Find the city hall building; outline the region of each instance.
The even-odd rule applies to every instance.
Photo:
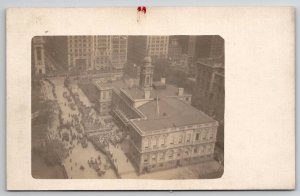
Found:
[[[96,102],[95,106],[99,113],[104,115],[111,113],[119,126],[130,135],[129,157],[139,174],[191,164],[213,159],[213,157],[218,125],[217,121],[190,105],[192,96],[184,91],[184,89],[166,83],[165,77],[155,83],[153,80],[153,68],[150,57],[145,57],[141,66],[136,66],[135,77],[127,78],[121,80],[111,81],[95,80],[93,85],[97,87],[98,100]]]

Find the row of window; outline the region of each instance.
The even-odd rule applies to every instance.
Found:
[[[195,137],[195,141],[210,140],[214,138],[215,134],[215,132],[203,131],[201,132],[203,133],[197,132],[199,133],[196,133]]]
[[[103,100],[107,99],[106,98],[110,99],[112,95],[112,91],[108,90],[110,91],[102,91],[101,94],[102,95],[101,98]]]
[[[166,165],[164,163],[160,163],[158,164],[154,164],[150,165],[151,168],[153,169],[159,167],[163,167]],[[206,156],[200,157],[203,158],[209,158],[212,156],[208,155]],[[147,171],[149,167],[149,166],[145,166],[147,167],[144,167],[144,171]],[[197,160],[199,158],[194,157],[196,158],[193,158],[193,160]]]
[[[187,133],[185,139],[183,134],[178,136],[175,141],[175,135],[171,135],[167,144],[167,136],[158,137],[160,136],[158,136],[153,139],[149,138],[146,138],[144,142],[144,149],[148,149],[152,147],[153,148],[164,147],[168,145],[174,145],[186,143],[190,143],[192,138],[192,134],[191,133]],[[202,131],[195,134],[195,141],[199,141],[212,140],[215,136],[215,132],[213,131],[209,131],[207,128]]]
[[[81,43],[72,43],[68,46],[71,48],[91,48],[92,45],[91,44]]]
[[[187,157],[193,154],[196,155],[200,155],[209,154],[213,153],[214,145],[215,144],[206,144],[208,145],[204,145],[193,147],[192,149],[194,150],[190,151],[188,149],[184,150],[180,149],[176,151],[175,150],[171,150],[167,152],[163,152],[156,154],[149,155],[145,155],[144,159],[144,163],[148,163],[150,160],[151,158],[151,162],[156,162],[158,158],[158,161],[162,161],[176,159],[180,158],[183,154],[184,157]]]

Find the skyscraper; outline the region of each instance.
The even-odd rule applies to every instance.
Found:
[[[223,56],[224,56],[224,39],[218,35],[213,35],[215,36],[212,36],[211,40],[211,44],[209,57],[212,58],[219,58]]]
[[[194,59],[196,46],[197,36],[189,36],[188,43],[188,56],[189,62],[192,62]]]
[[[149,56],[153,59],[153,60],[162,58],[165,59],[168,57],[169,37],[170,36],[131,36],[129,37],[128,60],[132,63],[141,63],[140,60],[144,58],[142,57]]]
[[[45,42],[43,38],[44,37],[37,36],[32,39],[33,61],[33,67],[35,75],[42,75],[46,73],[45,56],[44,46]]]
[[[111,62],[114,68],[120,70],[118,69],[123,69],[125,64],[127,63],[127,55],[128,37],[126,36],[112,36],[111,39],[112,39],[111,42],[112,51],[111,56],[112,61]]]
[[[95,70],[108,71],[113,69],[122,70],[124,65],[127,61],[127,36],[68,36],[68,60],[69,70],[75,68],[79,70]]]

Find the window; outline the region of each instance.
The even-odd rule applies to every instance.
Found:
[[[177,157],[180,157],[181,153],[181,150],[178,150],[177,153]]]
[[[42,53],[41,55],[42,52],[42,49],[39,47],[36,48],[37,56],[37,60],[41,60]]]
[[[204,140],[208,139],[207,138],[208,131],[204,131],[203,134],[203,135],[202,139]]]
[[[178,143],[181,144],[183,139],[183,136],[181,134],[179,137]]]
[[[212,149],[212,145],[210,144],[208,145],[207,146],[207,151],[206,149],[207,153],[211,153]]]
[[[201,146],[201,151],[203,154],[205,150],[205,146]]]
[[[157,147],[158,136],[157,138],[156,136],[153,140],[153,147]]]
[[[152,161],[156,161],[156,155],[154,153],[152,156]]]
[[[173,135],[170,142],[170,144],[174,144],[174,141],[175,139]]]
[[[103,95],[103,99],[106,99],[106,92],[104,90]]]
[[[161,160],[165,159],[164,158],[164,153],[160,153],[159,158]]]
[[[150,144],[150,139],[145,139],[145,149],[149,148]]]
[[[161,142],[161,146],[164,146],[166,143],[167,136],[163,136]]]
[[[196,133],[196,141],[200,140],[199,139],[200,133]]]
[[[148,157],[145,157],[144,162],[147,163],[148,161]]]
[[[146,77],[146,85],[149,85],[150,83],[150,76],[148,74]]]
[[[198,147],[196,147],[195,146],[194,151],[195,154],[198,153]]]
[[[189,142],[190,142],[191,134],[189,132],[186,137],[187,138],[186,141]]]

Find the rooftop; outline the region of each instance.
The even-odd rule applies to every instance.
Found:
[[[204,113],[189,105],[175,98],[163,98],[159,98],[158,102],[159,108],[159,116],[156,111],[157,105],[157,101],[155,100],[145,104],[137,108],[147,117],[147,119],[131,120],[142,132],[145,132],[157,130],[169,128],[178,127],[189,125],[209,123],[215,122],[215,120]]]
[[[133,99],[143,99],[144,97],[144,91],[138,86],[134,86],[130,87],[130,79],[122,79],[124,80],[119,80],[107,82],[104,82],[100,80],[95,81],[94,83],[97,87],[98,89],[102,90],[110,88],[113,88],[118,91],[121,89],[125,90]],[[173,96],[177,96],[178,94],[178,87],[174,86],[175,85],[166,84],[166,88],[158,89],[154,89],[151,91],[151,95],[150,98],[156,98],[157,96],[162,97],[162,96],[166,97]],[[184,91],[183,96],[189,96],[191,95],[185,92]]]
[[[198,58],[197,63],[207,66],[214,68],[224,68],[224,61],[223,63],[220,59],[210,58],[201,58],[203,59],[199,59]]]

